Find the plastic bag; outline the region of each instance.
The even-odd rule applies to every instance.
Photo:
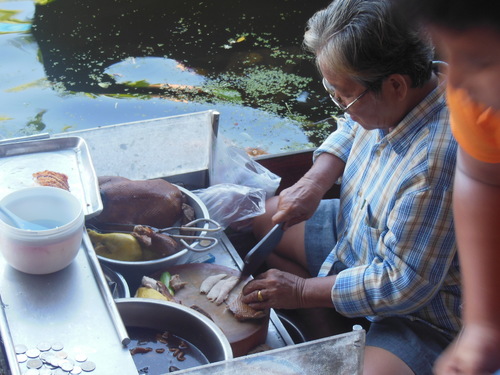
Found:
[[[193,192],[206,206],[211,218],[220,224],[224,230],[233,223],[243,221],[265,213],[265,200],[266,194],[263,189],[253,188],[245,186],[232,184],[217,184],[204,189],[194,190]]]
[[[214,165],[210,178],[210,185],[225,184],[233,184],[256,188],[264,190],[267,198],[272,197],[275,193],[280,184],[281,178],[254,160],[243,150],[235,146],[229,144],[224,138],[219,136],[216,145]]]

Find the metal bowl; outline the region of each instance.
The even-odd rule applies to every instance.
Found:
[[[189,263],[195,253],[185,248],[170,256],[158,259],[145,261],[123,261],[111,259],[98,255],[99,260],[111,269],[120,273],[124,276],[128,283],[132,294],[133,294],[141,282],[142,276],[154,274],[154,273],[168,268],[174,265]],[[209,220],[209,213],[204,203],[193,193],[182,187],[175,185],[187,197],[187,202],[194,210],[196,219],[204,218]],[[196,247],[198,243],[194,242],[191,246]],[[208,232],[200,232],[201,237]],[[208,224],[204,224],[203,228],[208,228]]]
[[[121,298],[130,298],[130,293],[129,289],[128,284],[123,276],[119,273],[110,269],[110,268],[102,264],[101,263],[101,267],[107,283],[109,289],[114,299]]]
[[[125,327],[131,327],[148,328],[158,330],[165,330],[189,342],[200,350],[205,356],[210,363],[232,359],[233,355],[230,344],[223,332],[209,319],[200,313],[188,307],[172,302],[141,298],[122,298],[115,301]]]

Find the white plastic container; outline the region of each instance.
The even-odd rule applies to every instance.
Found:
[[[18,228],[0,218],[0,250],[8,264],[20,271],[31,274],[48,274],[64,269],[74,260],[81,246],[85,218],[82,204],[77,197],[65,190],[58,188],[41,186],[22,189],[8,194],[0,201],[0,205],[4,206],[23,220],[46,225],[48,229],[40,230],[30,230]]]

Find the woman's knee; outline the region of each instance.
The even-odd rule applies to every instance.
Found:
[[[394,354],[384,349],[373,346],[366,346],[364,356],[363,375],[414,375],[414,373],[406,363]]]

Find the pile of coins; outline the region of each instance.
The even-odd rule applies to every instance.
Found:
[[[59,343],[55,343],[41,342],[33,348],[29,348],[23,344],[15,345],[16,356],[22,371],[24,366],[23,375],[72,375],[79,374],[83,372],[91,372],[95,370],[96,366],[94,362],[88,360],[86,355],[82,353],[77,353],[71,358],[64,350],[63,344]]]

